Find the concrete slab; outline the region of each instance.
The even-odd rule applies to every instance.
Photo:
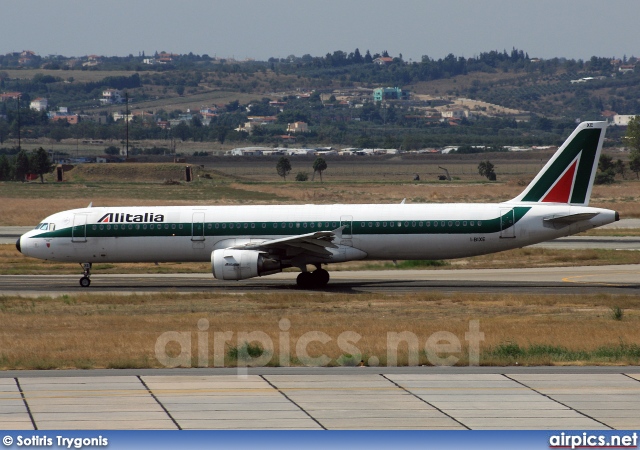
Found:
[[[629,374],[625,374],[625,375],[634,379],[640,381],[640,374],[628,373]]]
[[[569,404],[570,407],[577,410],[613,410],[618,409],[633,410],[640,411],[640,402],[614,402],[605,400],[599,401],[595,401],[589,400],[587,401],[574,401]]]
[[[4,419],[1,418],[17,413],[26,413],[27,410],[23,402],[17,403],[12,404],[4,404],[0,403],[0,421]]]
[[[580,412],[588,416],[600,418],[630,418],[637,419],[640,423],[640,411],[637,409],[581,409]],[[640,426],[636,427],[640,429]]]
[[[82,377],[83,376],[71,377],[60,376],[60,377],[24,377],[19,378],[21,386],[56,384],[69,384],[73,385],[92,384],[109,384],[113,383],[118,384],[128,384],[126,383],[142,385],[136,376],[98,376],[94,377],[90,376]]]
[[[463,381],[425,380],[396,381],[399,385],[407,389],[427,388],[432,389],[489,389],[491,390],[502,389],[514,391],[525,391],[529,389],[513,381],[504,379],[502,380],[496,380],[492,381],[478,380]]]
[[[326,410],[330,410],[343,409],[353,411],[375,410],[384,411],[392,411],[400,409],[411,410],[436,410],[432,407],[423,402],[417,401],[406,402],[404,401],[382,402],[376,401],[356,403],[347,403],[340,401],[310,402],[302,398],[295,400],[297,404],[307,412]]]
[[[325,419],[319,420],[322,425],[329,429],[356,429],[365,428],[388,429],[406,428],[417,429],[439,429],[443,428],[458,429],[465,428],[455,421],[443,415],[438,418],[403,418],[399,419],[385,418],[356,418],[350,419],[346,418],[332,419]]]
[[[220,406],[233,404],[236,405],[244,405],[248,409],[254,405],[275,405],[290,404],[291,402],[282,396],[279,398],[268,399],[248,396],[244,398],[240,398],[236,400],[212,397],[200,398],[194,398],[192,402],[189,398],[174,397],[158,396],[157,398],[161,401],[164,406],[168,408],[172,408],[176,405],[193,405],[194,409],[199,408],[203,408],[203,406]]]
[[[605,423],[609,426],[615,429],[632,429],[637,430],[640,426],[640,419],[636,416],[635,418],[631,418],[609,417],[606,416],[602,417],[597,417],[597,419]]]
[[[112,397],[108,396],[64,397],[52,395],[48,396],[28,396],[27,399],[30,407],[37,405],[95,405],[100,404],[101,406],[106,405],[120,405],[124,404],[143,405],[152,404],[157,402],[148,394],[143,395]]]
[[[585,417],[565,418],[525,418],[518,417],[514,418],[464,418],[463,423],[472,429],[483,428],[501,429],[506,428],[534,429],[609,429],[609,428],[591,419]]]
[[[29,418],[15,421],[4,421],[0,420],[0,430],[35,430],[32,423]]]
[[[437,392],[436,394],[428,392],[418,391],[411,391],[421,398],[430,402],[462,402],[466,401],[473,402],[488,402],[513,403],[518,404],[538,402],[549,402],[548,398],[535,393],[518,395],[512,394],[501,395],[496,393],[487,393],[483,391],[468,392],[457,394]]]
[[[519,411],[536,409],[539,410],[550,410],[567,409],[569,408],[550,400],[546,402],[542,401],[525,404],[519,404],[512,402],[499,402],[493,401],[487,402],[465,401],[461,402],[457,401],[434,401],[429,403],[438,408],[448,412],[452,410],[466,410],[470,409],[477,410],[500,410]],[[428,398],[422,396],[421,397],[428,401]]]
[[[117,420],[105,422],[87,421],[77,421],[73,420],[69,421],[62,420],[46,421],[37,421],[38,430],[90,430],[94,429],[109,430],[150,430],[171,429],[175,430],[177,427],[169,418],[161,420]]]
[[[404,418],[408,419],[421,418],[419,419],[436,418],[446,417],[442,413],[435,409],[416,409],[412,410],[398,409],[355,410],[343,409],[333,409],[329,410],[312,410],[311,415],[318,420],[323,419],[330,419],[373,418],[382,419],[391,418],[395,420]]]
[[[198,404],[186,403],[175,403],[167,404],[163,403],[165,407],[169,408],[172,415],[181,412],[191,412],[195,411],[199,412],[216,411],[248,411],[246,410],[271,412],[276,411],[300,411],[300,409],[294,404],[288,401],[284,402],[258,403],[248,404],[250,403],[202,403]]]
[[[144,420],[150,420],[154,421],[168,419],[167,414],[162,410],[158,411],[132,412],[119,411],[115,412],[96,411],[92,412],[56,412],[50,413],[32,412],[34,419],[36,423],[46,422],[58,420],[63,421],[90,421],[101,422],[122,421],[129,420],[133,421]],[[100,426],[97,422],[95,426]]]
[[[615,391],[608,393],[596,393],[592,394],[586,393],[571,393],[571,391],[566,392],[564,390],[560,393],[550,392],[547,394],[555,400],[566,403],[577,401],[582,402],[588,401],[595,402],[603,401],[612,402],[616,402],[637,403],[640,407],[640,395],[625,394],[620,394]]]
[[[180,423],[183,420],[239,420],[256,421],[278,419],[286,420],[293,419],[307,419],[309,418],[303,411],[299,410],[281,411],[257,411],[249,410],[227,411],[170,411],[172,417]]]
[[[159,412],[163,411],[160,405],[154,400],[151,402],[146,402],[142,404],[140,402],[124,403],[123,402],[108,404],[103,404],[102,402],[90,404],[74,404],[70,405],[52,404],[29,404],[30,410],[34,413],[65,413],[71,410],[77,413],[95,413],[120,412],[124,413],[131,412],[142,413],[155,412]]]
[[[504,381],[505,377],[501,374],[485,374],[479,373],[461,374],[457,373],[445,374],[402,374],[390,373],[388,374],[384,374],[385,377],[396,382],[405,381],[461,381],[465,382],[470,381]]]
[[[277,419],[271,420],[191,420],[183,420],[179,422],[180,426],[184,429],[275,429],[312,429],[317,430],[322,429],[316,422],[308,418],[304,419],[291,419],[281,420]]]
[[[498,419],[507,418],[509,419],[515,416],[522,418],[579,418],[585,416],[571,409],[525,409],[516,411],[500,409],[492,410],[472,410],[474,409],[464,410],[457,409],[446,411],[451,415],[460,421],[465,422],[464,418],[494,418]]]

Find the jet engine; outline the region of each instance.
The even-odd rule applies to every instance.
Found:
[[[221,250],[214,250],[211,255],[212,271],[215,278],[221,280],[239,280],[277,273],[282,271],[282,265],[280,261],[271,258],[266,254],[258,251],[252,250],[220,249]]]

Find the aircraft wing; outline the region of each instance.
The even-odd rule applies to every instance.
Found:
[[[345,226],[343,226],[331,231],[318,231],[301,235],[291,236],[272,240],[256,241],[231,247],[230,248],[242,250],[256,250],[270,252],[279,251],[284,251],[288,254],[297,253],[309,253],[322,256],[327,256],[332,253],[326,248],[339,248],[332,240],[341,233]]]

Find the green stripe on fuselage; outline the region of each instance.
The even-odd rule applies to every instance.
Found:
[[[331,221],[297,222],[286,221],[272,222],[235,222],[177,223],[150,223],[86,224],[86,238],[115,237],[123,237],[202,236],[204,226],[204,236],[220,236],[225,237],[253,235],[289,236],[336,229],[343,225],[351,225],[352,229],[345,228],[342,234],[367,235],[378,235],[382,234],[397,235],[426,234],[477,234],[500,233],[502,220],[509,215],[509,211],[502,216],[487,220],[427,220],[423,219],[401,220],[372,220],[368,221],[354,220],[349,224],[335,220]],[[66,228],[31,236],[35,238],[71,238],[73,234],[84,237],[83,226]],[[532,208],[528,207],[514,207],[514,225]]]

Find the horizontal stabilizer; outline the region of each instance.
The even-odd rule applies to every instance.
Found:
[[[544,223],[551,225],[555,228],[562,228],[578,222],[583,221],[589,220],[598,215],[598,213],[580,213],[576,214],[561,216],[555,216],[543,219]]]

